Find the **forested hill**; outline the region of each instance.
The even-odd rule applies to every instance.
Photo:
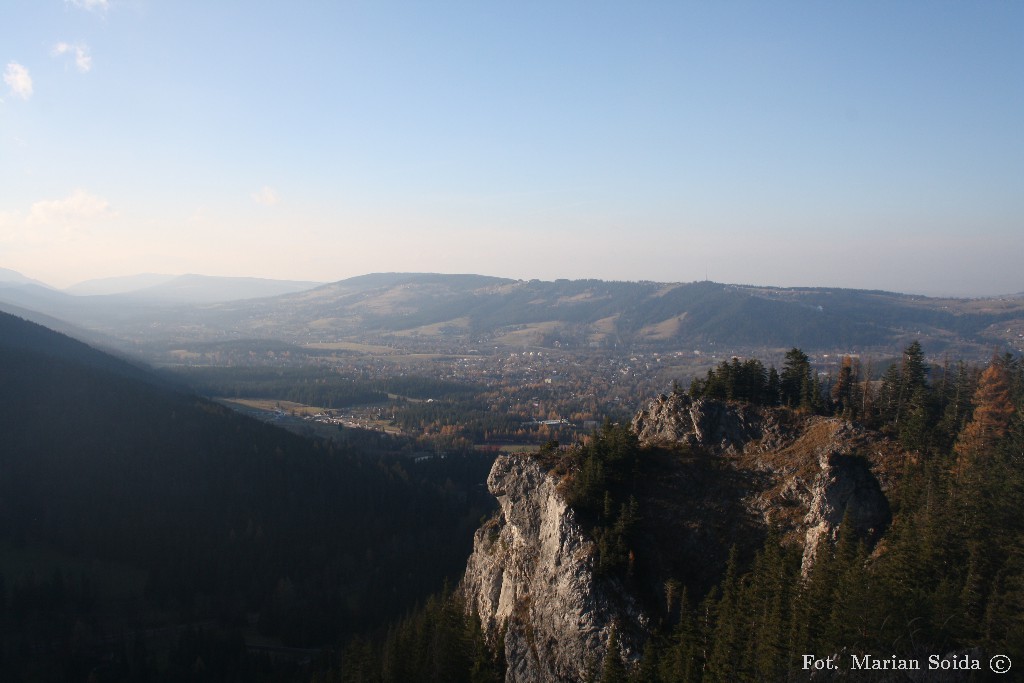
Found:
[[[351,435],[348,446],[309,441],[190,395],[157,386],[140,370],[30,323],[0,313],[0,680],[85,680],[101,661],[121,672],[108,680],[177,680],[173,666],[193,667],[200,649],[206,666],[248,671],[253,638],[264,645],[314,647],[388,619],[459,573],[470,550],[472,531],[488,504],[473,492],[490,462],[458,457],[415,467],[397,453],[404,445],[381,436]]]
[[[153,384],[161,384],[165,381],[138,365],[105,353],[71,337],[56,332],[43,326],[12,315],[0,312],[0,347],[6,352],[31,352],[33,356],[52,359],[102,371],[121,377],[129,377]]]

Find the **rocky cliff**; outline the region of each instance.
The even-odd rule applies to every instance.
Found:
[[[504,642],[508,681],[581,681],[600,671],[613,628],[623,661],[636,661],[651,624],[671,616],[671,598],[665,611],[664,588],[668,579],[680,580],[697,599],[718,581],[731,545],[752,554],[771,528],[787,543],[802,546],[804,571],[811,566],[821,539],[833,539],[845,515],[869,542],[882,533],[889,523],[889,474],[906,456],[891,442],[843,420],[809,416],[672,394],[654,399],[631,423],[642,447],[631,490],[639,500],[642,522],[632,541],[636,559],[625,576],[597,578],[595,571],[596,546],[561,492],[565,468],[552,472],[552,462],[524,454],[499,457],[487,481],[500,506],[499,514],[478,530],[462,586],[469,605],[479,613],[486,635],[495,643]]]
[[[497,459],[488,478],[488,486],[500,504],[499,515],[477,531],[462,587],[472,609],[478,611],[485,633],[492,642],[499,642],[503,633],[508,681],[582,681],[600,666],[614,627],[622,656],[628,661],[638,658],[635,634],[644,632],[647,620],[629,595],[613,580],[595,581],[594,570],[596,551],[558,487],[536,458],[523,455],[509,455]]]
[[[760,517],[761,522],[804,546],[804,572],[813,562],[818,543],[824,538],[834,539],[846,514],[859,533],[870,541],[876,540],[891,520],[887,492],[893,480],[892,474],[908,457],[894,442],[843,419],[797,415],[787,410],[693,398],[675,393],[658,397],[636,415],[631,423],[642,445],[650,447],[686,447],[724,458],[730,467],[748,482],[749,491],[736,491],[748,511]]]

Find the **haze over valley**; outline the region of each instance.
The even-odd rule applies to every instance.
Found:
[[[605,419],[625,420],[645,401],[676,383],[686,386],[726,360],[755,358],[780,369],[793,346],[807,352],[826,393],[832,390],[844,358],[855,357],[869,379],[877,379],[910,341],[922,343],[932,362],[947,368],[959,361],[986,362],[994,347],[1019,352],[1024,344],[1024,297],[940,299],[878,291],[761,287],[706,282],[681,283],[517,280],[480,275],[377,273],[326,284],[193,276],[168,277],[154,285],[151,275],[90,284],[86,287],[122,287],[118,293],[77,295],[14,278],[0,288],[0,308],[78,337],[158,369],[225,405],[307,434],[331,435],[335,425],[357,426],[418,439],[425,450],[448,447],[492,449],[582,438]]]

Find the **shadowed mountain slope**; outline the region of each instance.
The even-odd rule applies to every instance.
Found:
[[[252,622],[262,635],[291,645],[322,645],[343,632],[366,628],[389,618],[457,572],[469,551],[472,529],[488,505],[472,492],[489,463],[486,458],[448,460],[407,470],[395,444],[382,436],[352,434],[348,446],[310,441],[188,394],[159,386],[147,372],[32,323],[0,313],[0,642],[0,648],[12,653],[16,643],[27,643],[25,653],[42,652],[76,633],[100,653],[119,648],[118,635],[141,621],[173,629],[188,621],[208,621],[230,631]],[[8,605],[2,586],[31,586],[38,574],[62,576],[89,594],[87,602],[53,604],[30,596]],[[105,586],[110,566],[127,578],[114,593],[80,586]],[[23,574],[34,559],[45,558],[45,568]]]

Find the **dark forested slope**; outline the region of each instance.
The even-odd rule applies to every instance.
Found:
[[[29,322],[0,314],[0,664],[11,668],[55,649],[66,653],[71,635],[99,647],[127,629],[199,621],[227,629],[249,627],[284,644],[317,646],[344,632],[364,628],[399,611],[458,572],[470,549],[472,528],[485,508],[467,482],[480,480],[490,463],[456,458],[416,467],[380,451],[395,445],[383,442],[356,449],[312,442],[242,416],[197,397],[158,386],[141,370]],[[115,600],[98,587],[105,580],[89,567],[117,567],[138,580],[138,590],[124,585]],[[60,590],[35,590],[44,578]]]

